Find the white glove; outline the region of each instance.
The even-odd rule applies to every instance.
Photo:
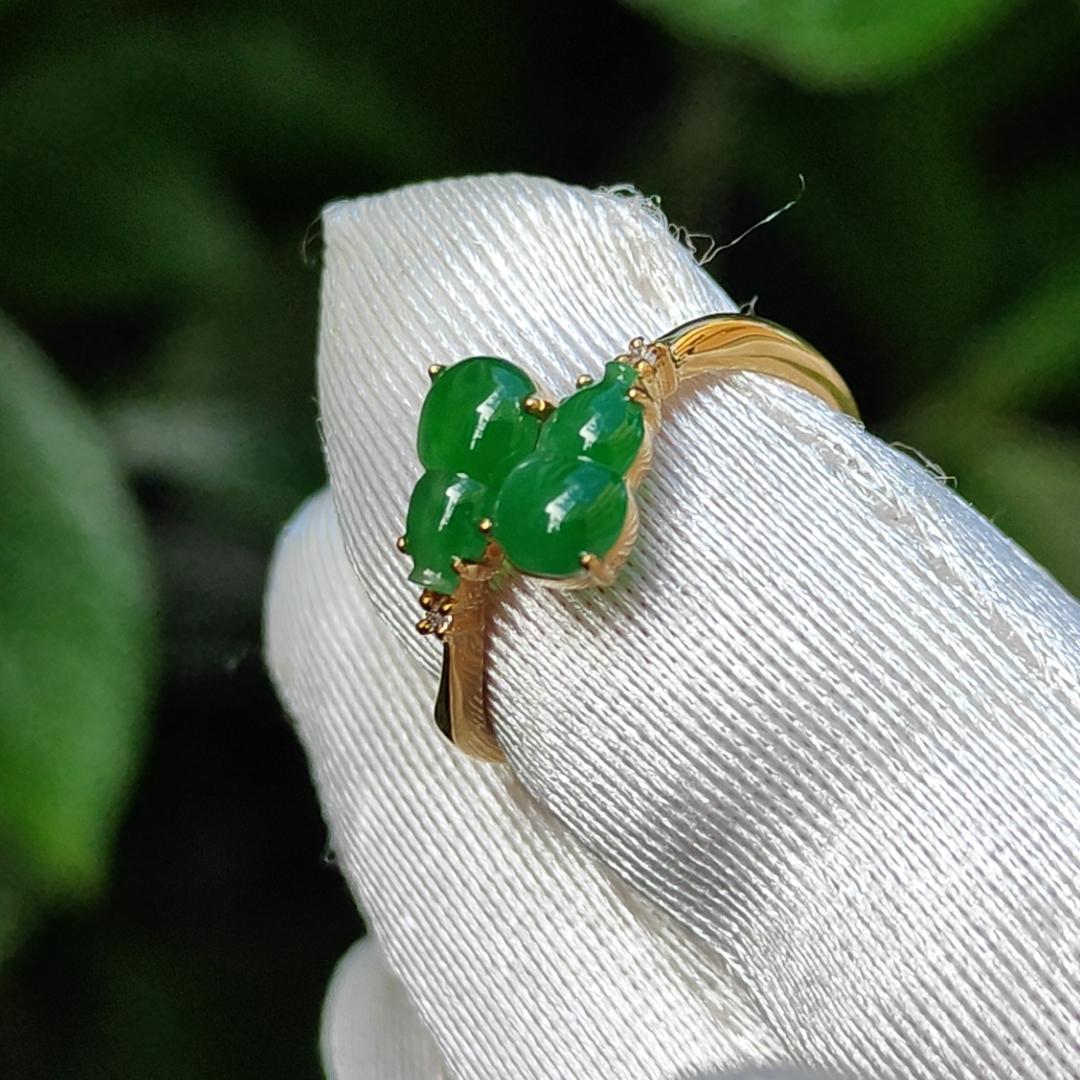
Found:
[[[267,596],[268,663],[307,750],[339,863],[379,943],[359,944],[338,967],[324,1017],[325,1066],[332,1077],[658,1079],[766,1065],[829,1069],[867,1079],[1080,1076],[1080,611],[1077,604],[996,529],[926,471],[805,393],[759,375],[704,379],[668,403],[652,471],[641,491],[641,536],[615,587],[566,594],[514,579],[493,621],[489,666],[492,713],[509,766],[481,765],[448,747],[431,722],[440,650],[415,634],[416,596],[394,544],[418,469],[413,442],[429,364],[483,353],[513,359],[559,396],[628,343],[731,305],[645,201],[513,176],[427,184],[328,208],[319,359],[320,407],[332,493],[314,497],[282,534]]]

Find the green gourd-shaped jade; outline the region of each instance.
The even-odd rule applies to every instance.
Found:
[[[615,360],[607,365],[603,379],[568,396],[545,423],[535,450],[509,473],[499,490],[491,516],[493,522],[492,535],[500,544],[508,561],[524,572],[553,579],[580,575],[585,554],[604,558],[617,542],[627,518],[631,495],[624,477],[640,451],[645,436],[644,407],[628,395],[638,376],[632,365]]]
[[[472,357],[444,369],[432,368],[433,383],[422,406],[417,439],[418,456],[426,471],[416,485],[410,499],[402,547],[414,560],[409,579],[438,593],[452,594],[460,580],[453,564],[455,560],[480,561],[488,543],[478,524],[492,512],[498,488],[508,472],[534,448],[542,421],[524,409],[524,402],[536,394],[536,386],[525,372],[508,361],[491,357]]]
[[[489,538],[498,542],[508,562],[525,573],[552,578],[579,576],[585,554],[603,558],[615,545],[625,525],[631,499],[626,476],[646,439],[643,405],[629,394],[638,377],[632,365],[617,360],[608,364],[602,380],[571,393],[554,411],[539,406],[535,384],[520,368],[502,359],[475,356],[446,369],[433,368],[434,382],[424,402],[418,430],[418,453],[425,471],[411,495],[402,547],[414,558],[411,580],[438,593],[451,594],[459,583],[455,560],[478,562],[483,558]]]

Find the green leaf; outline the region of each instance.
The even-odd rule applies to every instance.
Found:
[[[155,72],[162,78],[174,68],[172,53],[159,35],[132,30],[127,41],[87,32],[72,53],[34,55],[6,70],[0,105],[0,228],[8,258],[0,264],[0,284],[18,302],[35,306],[51,302],[86,308],[110,304],[159,303],[226,289],[237,270],[257,258],[257,238],[214,169],[182,127],[159,119],[150,90]]]
[[[913,444],[957,478],[959,490],[1073,591],[1080,592],[1080,547],[1075,540],[1080,530],[1080,441],[1035,419],[1040,410],[1068,407],[1080,388],[1080,328],[1074,314],[1080,307],[1080,263],[1073,261],[1049,267],[1039,279],[1022,290],[1011,308],[987,328],[971,334],[956,359],[950,358],[945,370],[907,410],[890,424],[891,430]]]
[[[983,444],[978,454],[972,454],[959,476],[960,490],[1074,594],[1080,594],[1080,483],[1080,441],[1046,430],[1005,430]]]
[[[142,738],[154,654],[151,585],[146,545],[136,508],[124,487],[97,426],[43,359],[10,325],[0,318],[0,367],[5,379],[0,401],[0,507],[0,812],[0,893],[47,901],[89,895],[104,879],[112,835],[133,773]],[[4,905],[10,914],[25,907],[13,899]]]
[[[635,6],[652,13],[685,38],[744,50],[801,82],[822,87],[878,84],[909,75],[964,43],[1016,6],[1017,0],[912,0],[904,5],[884,0],[661,0],[629,0]]]
[[[1080,389],[1080,322],[1074,316],[1080,308],[1080,261],[1049,267],[1039,280],[1025,287],[1009,310],[988,327],[973,333],[946,367],[944,376],[934,380],[891,426],[897,432],[937,452],[982,441],[977,433],[979,424],[996,422],[1072,400]]]
[[[408,104],[409,81],[398,69],[387,75],[358,48],[347,54],[347,63],[336,63],[286,21],[270,16],[257,18],[223,9],[203,19],[102,19],[74,13],[69,24],[38,39],[0,70],[0,228],[8,258],[0,261],[0,287],[21,306],[35,308],[56,304],[85,309],[113,305],[171,307],[228,293],[237,280],[265,262],[264,231],[249,219],[243,192],[280,190],[282,202],[309,200],[312,219],[322,201],[343,194],[325,175],[334,169],[347,176],[377,164],[393,179],[431,173],[453,161],[454,140],[424,111]]]
[[[128,398],[107,406],[103,417],[125,463],[134,475],[165,481],[181,493],[190,512],[200,511],[217,522],[264,539],[272,537],[295,505],[324,480],[314,418],[295,411],[258,412],[235,401],[216,399],[172,401],[148,398]]]
[[[21,942],[29,922],[25,909],[25,901],[21,894],[0,879],[0,960],[13,953]]]
[[[946,395],[984,410],[1031,410],[1075,389],[1080,382],[1080,318],[1080,260],[1049,268],[1037,282],[1026,287],[1013,309],[988,331],[975,335],[958,362],[944,391]]]

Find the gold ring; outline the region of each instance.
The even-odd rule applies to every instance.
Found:
[[[581,375],[575,391],[555,405],[522,368],[500,358],[479,356],[428,368],[432,383],[419,417],[418,454],[425,470],[410,498],[405,532],[397,541],[398,550],[413,557],[410,580],[423,587],[418,631],[442,641],[444,665],[434,713],[438,727],[453,744],[476,759],[497,762],[505,760],[491,727],[486,704],[486,608],[491,591],[514,571],[562,588],[611,584],[633,547],[639,526],[635,492],[650,467],[652,441],[662,422],[662,404],[687,377],[716,372],[756,372],[780,378],[818,397],[834,409],[858,418],[856,405],[845,382],[819,352],[785,328],[754,316],[717,314],[692,321],[651,342],[636,337],[626,352],[608,363],[600,380]]]

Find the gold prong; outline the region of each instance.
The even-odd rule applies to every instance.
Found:
[[[487,517],[484,517],[478,523],[478,530],[485,535],[489,535],[493,528],[493,523],[491,519]]]
[[[547,418],[555,409],[554,404],[538,397],[534,396],[528,396],[522,403],[524,410],[528,413],[542,420]]]
[[[453,622],[453,616],[449,616],[448,618],[444,619],[438,627],[434,631],[435,635],[439,640],[443,640],[452,628]]]
[[[629,343],[628,349],[632,353],[644,350],[646,343],[644,338],[639,336],[632,339]]]
[[[436,607],[440,595],[433,590],[429,589],[424,589],[420,595],[419,602],[421,607],[429,611]]]
[[[640,377],[648,378],[655,375],[655,367],[648,361],[644,359],[640,359],[634,363],[634,369]]]
[[[406,535],[402,535],[397,537],[395,542],[397,550],[402,553],[406,553],[408,550],[408,544]]]
[[[422,635],[428,635],[432,633],[434,629],[434,625],[429,618],[425,616],[418,621],[416,625],[417,631]]]
[[[591,553],[586,553],[580,557],[580,564],[585,571],[592,584],[603,586],[610,585],[615,579],[615,568],[608,565],[604,558]]]
[[[580,374],[575,381],[575,386],[579,389],[585,388],[593,383],[593,377],[588,374]]]
[[[447,614],[452,610],[453,606],[452,598],[448,596],[443,596],[434,609],[441,614]]]
[[[641,387],[634,385],[627,392],[628,399],[635,403],[644,405],[652,400],[648,392]]]
[[[430,379],[434,382],[445,370],[445,365],[434,363],[428,366],[427,372]]]

